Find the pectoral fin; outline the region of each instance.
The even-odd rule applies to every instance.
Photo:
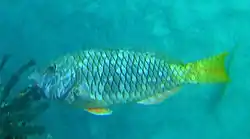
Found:
[[[146,99],[142,100],[136,103],[139,103],[137,104],[149,105],[158,104],[162,102],[170,96],[175,93],[180,89],[178,88],[174,88],[174,89],[167,91],[163,93],[160,93],[152,97],[150,97]]]
[[[112,110],[111,110],[107,108],[89,108],[84,110],[86,110],[86,111],[92,114],[97,115],[111,115],[112,114]]]

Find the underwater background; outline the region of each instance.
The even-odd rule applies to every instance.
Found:
[[[13,55],[12,60],[4,70],[6,77],[18,67],[29,59],[35,59],[38,66],[42,67],[55,58],[66,53],[91,48],[122,48],[145,51],[158,52],[162,54],[169,55],[184,62],[189,62],[226,51],[231,52],[227,67],[232,81],[224,85],[193,85],[183,86],[177,94],[160,104],[151,106],[131,105],[118,106],[113,109],[114,113],[110,116],[106,117],[92,115],[80,109],[55,104],[36,120],[45,125],[48,133],[52,135],[54,139],[172,139],[250,139],[250,71],[250,0],[244,0],[127,0],[4,0],[0,0],[0,56],[7,53]],[[28,78],[23,76],[23,82],[16,88],[22,88],[28,85]]]

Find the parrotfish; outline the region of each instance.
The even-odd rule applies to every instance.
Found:
[[[33,79],[38,86],[43,90],[43,94],[47,99],[63,101],[71,105],[79,107],[95,115],[108,115],[112,114],[111,105],[118,104],[136,103],[143,105],[148,105],[159,104],[177,92],[183,85],[204,83],[227,83],[230,79],[226,72],[225,63],[225,59],[228,53],[226,52],[190,63],[185,63],[174,60],[166,56],[158,56],[157,54],[132,51],[128,50],[94,50],[84,50],[62,56],[54,60],[42,71],[36,71],[30,75],[30,79]]]

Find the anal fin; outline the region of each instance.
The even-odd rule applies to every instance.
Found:
[[[162,102],[170,96],[177,92],[179,90],[179,86],[178,88],[175,88],[171,90],[169,90],[163,93],[160,93],[156,95],[143,100],[137,102],[138,104],[149,105],[158,104]]]
[[[111,110],[107,108],[89,108],[84,110],[86,110],[86,111],[92,114],[97,115],[103,115],[101,116],[106,115],[111,115],[112,114],[112,110]]]

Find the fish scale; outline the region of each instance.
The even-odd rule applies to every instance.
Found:
[[[97,67],[98,63],[96,62],[100,60],[94,60],[98,58],[97,56],[96,58],[94,54],[90,52],[91,53],[86,54],[86,57],[82,56],[82,60],[83,59],[87,58],[88,59],[87,68],[87,76],[85,76],[87,83],[88,81],[87,86],[89,86],[90,90],[92,94],[91,96],[95,96],[95,98],[99,99],[103,99],[102,97],[100,98],[100,96],[102,96],[101,92],[103,91],[101,90],[95,89],[97,85],[98,87],[96,88],[102,88],[100,87],[99,87],[97,83],[95,82],[101,82],[99,81],[98,80],[98,75],[94,72],[98,72],[98,70],[96,71],[92,70],[95,69],[95,70],[97,69],[93,67]],[[107,73],[106,69],[104,69],[105,73]],[[90,72],[91,71],[93,72]]]

